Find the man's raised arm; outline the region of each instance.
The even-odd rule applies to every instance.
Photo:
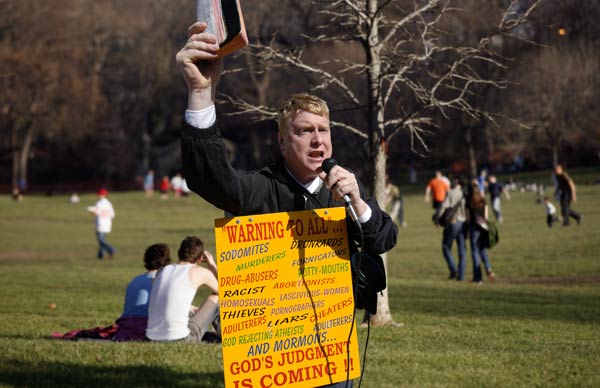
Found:
[[[220,49],[215,36],[205,31],[207,24],[203,22],[196,22],[188,28],[188,34],[189,38],[185,45],[176,55],[176,61],[187,85],[188,91],[188,110],[201,110],[214,105],[217,85],[219,81],[222,69],[222,60],[217,58],[216,52]]]

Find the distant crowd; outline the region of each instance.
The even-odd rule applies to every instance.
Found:
[[[500,224],[504,221],[501,205],[501,196],[510,201],[510,190],[535,191],[538,195],[538,203],[543,203],[546,213],[545,223],[551,228],[556,222],[562,222],[563,227],[569,226],[571,218],[579,225],[583,219],[583,215],[572,208],[577,199],[575,183],[561,165],[557,165],[552,173],[555,186],[554,198],[560,205],[561,213],[557,214],[556,207],[551,199],[545,195],[545,187],[541,185],[520,185],[511,181],[504,184],[498,181],[496,177],[484,170],[475,178],[466,184],[460,177],[455,177],[451,181],[443,175],[441,171],[436,171],[435,175],[427,184],[425,194],[425,202],[431,202],[434,212],[432,219],[435,226],[443,228],[442,241],[442,253],[449,271],[449,279],[464,280],[466,265],[466,242],[468,238],[473,266],[472,281],[478,284],[483,282],[481,265],[491,283],[496,279],[487,250],[499,242],[499,232],[496,223]],[[457,265],[452,252],[452,245],[456,242],[459,260]],[[495,223],[490,220],[488,214],[488,202],[493,212]],[[489,202],[485,199],[489,193]]]
[[[167,199],[171,193],[176,198],[189,195],[191,191],[188,187],[185,179],[180,172],[178,172],[170,178],[166,175],[163,176],[158,184],[158,187],[161,199]],[[144,177],[143,183],[143,187],[147,198],[153,198],[156,187],[155,178],[154,170],[150,169]]]

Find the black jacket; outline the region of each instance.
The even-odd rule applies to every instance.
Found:
[[[273,166],[266,167],[257,172],[236,171],[229,163],[225,147],[216,124],[207,129],[199,129],[191,126],[184,121],[182,129],[182,156],[185,178],[190,189],[215,206],[235,216],[305,210],[305,209],[344,206],[343,202],[334,200],[332,193],[323,185],[319,193],[313,197],[289,174],[282,159]],[[397,227],[388,215],[382,211],[374,199],[366,196],[363,185],[359,182],[361,196],[372,209],[372,215],[369,221],[362,225],[364,237],[363,251],[375,253],[384,253],[396,245]],[[359,240],[357,229],[348,217],[347,222],[350,239],[356,242]]]

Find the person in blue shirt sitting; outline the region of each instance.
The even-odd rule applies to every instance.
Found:
[[[126,291],[123,312],[116,322],[118,326],[117,332],[115,333],[114,340],[120,341],[139,340],[144,340],[148,317],[148,311],[150,295],[153,282],[158,270],[171,262],[169,247],[165,244],[153,244],[146,249],[144,256],[144,267],[149,271],[135,277],[128,285]]]

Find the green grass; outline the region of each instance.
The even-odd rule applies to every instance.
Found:
[[[420,192],[405,195],[407,228],[401,228],[397,247],[388,254],[390,307],[395,320],[405,324],[401,327],[372,327],[363,387],[549,387],[600,387],[600,259],[600,186],[579,185],[576,209],[586,214],[582,226],[546,228],[544,210],[532,193],[513,193],[512,201],[503,201],[505,221],[500,227],[501,241],[489,254],[497,277],[497,283],[478,285],[448,281],[440,244],[442,233],[430,224],[431,210]],[[119,249],[114,260],[96,261],[93,218],[84,209],[96,200],[92,195],[82,195],[82,204],[69,204],[66,196],[28,196],[20,204],[0,196],[0,387],[223,387],[220,346],[211,345],[81,342],[51,340],[50,333],[111,324],[121,312],[125,284],[141,271],[144,248],[155,241],[169,243],[173,257],[183,236],[197,234],[214,251],[213,220],[223,214],[195,196],[179,200],[145,199],[142,193],[116,193],[110,196],[118,215],[109,241]],[[358,329],[362,350],[367,329]],[[467,271],[468,279],[472,269],[469,256]]]

